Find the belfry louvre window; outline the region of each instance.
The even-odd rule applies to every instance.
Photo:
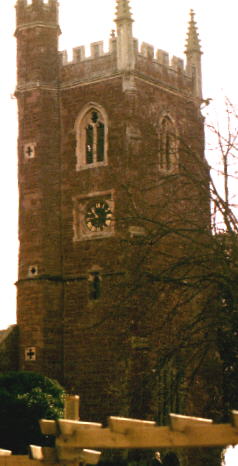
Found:
[[[86,110],[77,120],[76,124],[77,140],[77,169],[83,169],[106,164],[107,162],[107,125],[105,113],[96,107],[92,107]]]
[[[174,125],[171,119],[167,116],[162,119],[160,126],[159,157],[159,166],[160,170],[167,172],[172,172],[176,171],[178,167],[177,152],[177,143],[176,130]]]

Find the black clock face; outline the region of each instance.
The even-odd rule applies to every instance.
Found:
[[[85,216],[85,222],[88,229],[93,232],[98,232],[102,231],[106,229],[111,226],[112,220],[112,212],[107,202],[102,200],[98,200],[89,205]]]

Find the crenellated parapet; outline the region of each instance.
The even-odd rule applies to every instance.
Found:
[[[92,60],[101,57],[105,57],[116,53],[117,39],[111,39],[109,45],[109,51],[106,52],[105,50],[103,41],[94,42],[90,44],[90,55],[86,57],[86,48],[84,45],[76,47],[72,49],[72,59],[68,59],[68,52],[65,50],[61,52],[60,51],[61,63],[64,66],[71,65],[75,63]],[[143,57],[149,61],[168,67],[172,67],[176,71],[185,72],[184,60],[178,57],[174,56],[170,59],[168,52],[160,49],[155,50],[153,46],[147,43],[143,42],[140,47],[140,50],[138,47],[138,41],[134,38],[134,46],[135,54],[136,58]]]
[[[18,67],[18,83],[33,82],[50,83],[61,81],[63,86],[85,82],[96,79],[102,79],[111,75],[130,74],[156,82],[165,87],[171,87],[179,90],[186,94],[193,94],[196,98],[201,96],[201,77],[200,64],[201,54],[198,48],[198,37],[193,12],[191,12],[191,19],[189,25],[188,42],[186,50],[187,60],[186,68],[183,59],[176,57],[170,57],[168,53],[160,49],[156,50],[153,45],[143,42],[139,47],[138,42],[134,37],[132,28],[133,22],[129,0],[116,0],[116,31],[113,31],[109,42],[109,48],[106,50],[102,41],[91,43],[89,56],[84,46],[74,47],[70,59],[66,51],[58,52],[58,36],[60,32],[58,20],[58,0],[17,0],[16,6],[17,14],[16,36],[19,40],[19,61],[22,65]],[[24,65],[27,56],[24,51],[29,43],[33,44],[32,50],[28,51],[28,62]],[[131,89],[134,89],[134,84],[131,84]]]
[[[58,0],[17,0],[16,7],[16,35],[18,30],[24,28],[38,24],[39,25],[46,25],[59,28],[58,23]]]
[[[185,72],[184,60],[178,57],[174,56],[170,59],[169,53],[163,50],[159,49],[155,50],[153,46],[150,44],[143,42],[139,51],[138,50],[138,55],[146,58],[150,60],[156,64],[157,63],[166,67],[170,67],[174,70],[183,73]]]
[[[116,51],[116,39],[111,39],[109,43],[109,50],[107,53],[105,50],[103,41],[94,42],[90,44],[90,55],[86,57],[86,48],[84,45],[76,47],[72,49],[72,59],[68,59],[68,52],[65,50],[60,52],[61,64],[63,66],[75,64],[80,62],[89,61],[102,57],[105,57],[111,55],[115,55]]]
[[[96,42],[90,44],[90,53],[87,57],[85,45],[73,48],[71,55],[72,58],[69,58],[67,51],[60,52],[60,64],[62,75],[62,81],[67,86],[67,81],[78,82],[86,81],[98,76],[99,78],[107,77],[110,73],[117,74],[123,73],[123,70],[118,69],[117,53],[118,43],[118,38],[114,37],[110,39],[108,52],[106,51],[102,41]],[[162,82],[166,86],[171,86],[182,90],[187,93],[191,93],[192,85],[192,79],[187,73],[183,59],[175,56],[170,57],[167,51],[159,49],[156,50],[152,45],[144,42],[139,46],[138,41],[133,38],[133,46],[135,61],[134,69],[130,71],[136,76],[142,75],[154,81]]]
[[[160,49],[156,49],[150,44],[143,42],[137,52],[136,62],[136,66],[135,68],[138,74],[145,76],[154,82],[158,82],[159,85],[163,84],[164,87],[176,89],[188,95],[192,95],[192,78],[187,73],[183,59],[175,56],[170,57],[168,52]]]

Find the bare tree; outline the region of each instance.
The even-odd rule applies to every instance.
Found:
[[[213,136],[213,155],[216,163],[220,158],[220,165],[213,167],[201,155],[183,140],[179,140],[180,163],[176,170],[161,173],[156,180],[149,180],[147,187],[125,182],[124,187],[128,197],[127,210],[118,221],[128,223],[132,237],[123,239],[131,248],[127,263],[124,287],[126,291],[121,302],[121,313],[128,316],[128,336],[134,343],[134,363],[137,367],[136,381],[131,381],[140,393],[141,405],[136,398],[135,414],[153,411],[161,422],[166,422],[170,410],[215,417],[218,421],[228,416],[229,409],[238,409],[237,384],[238,346],[237,339],[238,317],[238,294],[237,289],[238,243],[236,209],[232,184],[236,175],[234,168],[237,161],[238,143],[237,114],[228,100],[226,104],[227,126],[226,134],[212,124],[207,127]],[[141,366],[138,361],[138,353],[141,359]],[[217,182],[216,175],[217,171],[220,175]],[[141,313],[141,306],[147,311]],[[222,178],[222,187],[218,184]]]

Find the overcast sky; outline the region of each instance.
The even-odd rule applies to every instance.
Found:
[[[168,51],[171,55],[183,56],[190,7],[195,10],[203,53],[203,78],[204,98],[213,98],[217,108],[218,116],[222,120],[221,106],[215,102],[220,102],[226,94],[234,104],[238,104],[238,93],[237,89],[238,77],[237,51],[238,37],[237,19],[238,15],[238,0],[227,0],[223,2],[215,0],[165,0],[130,0],[134,19],[134,36],[140,40],[150,43],[156,47]],[[13,97],[15,85],[15,40],[13,36],[15,24],[15,0],[0,0],[0,32],[1,36],[0,45],[1,69],[0,104],[1,130],[0,149],[0,208],[1,214],[0,249],[0,329],[15,322],[15,288],[14,283],[17,278],[17,156],[16,152],[17,134],[17,114],[16,101]],[[113,23],[116,2],[112,0],[93,0],[89,1],[75,0],[60,0],[60,20],[62,35],[60,39],[60,49],[87,44],[94,41],[103,40],[107,41],[111,31],[115,27]],[[229,466],[235,465],[235,460],[230,459]]]

